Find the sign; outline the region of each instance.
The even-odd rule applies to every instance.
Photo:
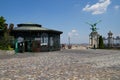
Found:
[[[46,43],[41,43],[41,46],[46,45],[48,44]]]
[[[18,37],[17,41],[18,39],[18,43],[23,42],[24,38],[20,37]]]
[[[38,38],[35,38],[35,40],[40,41],[42,39]]]

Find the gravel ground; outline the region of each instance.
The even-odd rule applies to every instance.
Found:
[[[120,80],[120,51],[118,50],[93,50],[90,49],[86,50],[66,50],[50,52],[31,53],[19,53],[15,55],[11,54],[13,55],[6,54],[8,55],[0,55],[0,80]],[[3,54],[4,52],[5,51],[0,51],[0,54]]]

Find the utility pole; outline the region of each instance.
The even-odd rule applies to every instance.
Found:
[[[70,39],[70,35],[68,38],[68,49],[71,49],[72,45],[71,47]]]
[[[68,38],[68,43],[70,46],[70,35]]]

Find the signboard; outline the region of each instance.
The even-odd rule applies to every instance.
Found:
[[[18,37],[17,41],[18,39],[18,43],[23,42],[24,38],[20,37]]]
[[[41,43],[41,46],[46,45],[48,44],[46,43]]]
[[[38,38],[35,38],[35,40],[40,41],[42,39]]]

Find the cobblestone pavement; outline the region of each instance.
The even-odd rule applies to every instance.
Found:
[[[19,53],[15,55],[4,55],[0,55],[0,80],[120,80],[120,51],[114,50],[93,50],[89,49],[87,50],[66,50],[50,52],[31,53]],[[1,54],[1,51],[0,53]]]

